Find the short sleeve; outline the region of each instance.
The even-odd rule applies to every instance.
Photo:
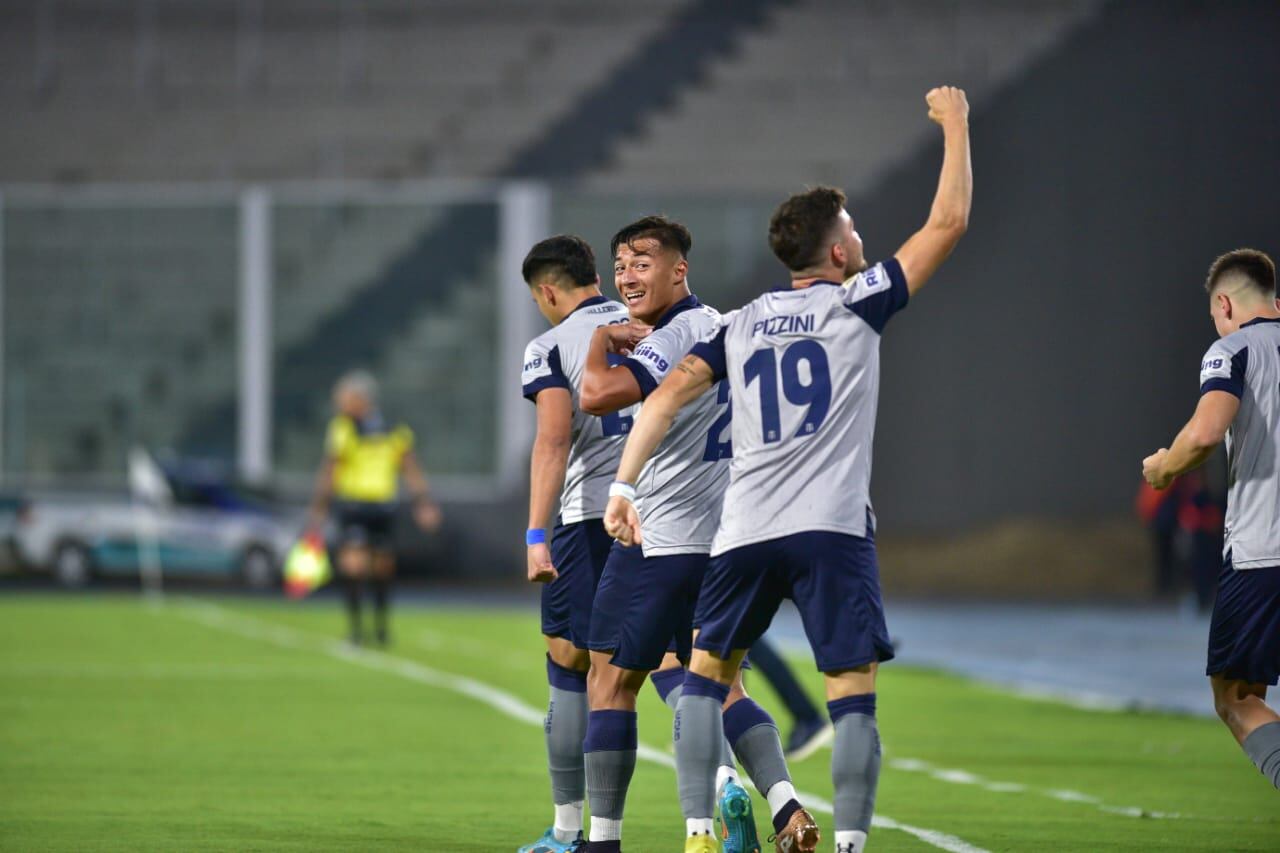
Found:
[[[326,438],[326,454],[332,458],[340,458],[348,454],[356,440],[356,432],[354,424],[350,418],[344,416],[334,417],[330,423]]]
[[[846,307],[865,321],[878,333],[882,332],[890,317],[907,305],[909,294],[906,279],[899,262],[893,257],[857,274],[845,283],[843,300]]]
[[[1200,372],[1200,391],[1202,395],[1215,390],[1227,391],[1238,398],[1243,397],[1245,375],[1247,368],[1248,351],[1246,347],[1233,354],[1219,342],[1210,347],[1202,360]]]
[[[531,401],[535,401],[537,394],[546,388],[557,387],[570,389],[570,384],[562,369],[558,348],[540,338],[534,340],[526,349],[522,373],[522,394]]]
[[[725,341],[728,324],[723,322],[718,331],[709,340],[697,343],[690,350],[689,354],[698,357],[711,367],[713,374],[713,382],[720,381],[727,376]]]
[[[408,425],[400,424],[394,431],[393,436],[398,456],[402,457],[413,451],[415,440],[415,436],[413,431]]]
[[[643,398],[647,398],[685,355],[696,341],[692,329],[686,324],[677,322],[669,324],[655,331],[645,338],[622,363],[636,377]]]

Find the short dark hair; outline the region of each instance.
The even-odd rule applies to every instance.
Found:
[[[633,247],[635,241],[642,239],[654,239],[665,249],[677,251],[681,256],[687,258],[692,247],[692,235],[685,226],[665,216],[659,215],[650,215],[642,218],[620,229],[611,240],[610,249],[610,257],[616,257],[619,246],[625,244]]]
[[[586,241],[576,235],[558,235],[543,240],[534,245],[525,258],[522,265],[522,275],[528,285],[532,286],[537,280],[550,273],[567,281],[574,287],[583,287],[596,284],[598,277],[594,253]]]
[[[805,270],[819,261],[821,252],[826,245],[835,222],[846,203],[846,197],[842,190],[825,186],[818,186],[793,195],[777,208],[770,220],[768,236],[770,248],[782,263],[791,271]]]
[[[1241,248],[1222,255],[1215,260],[1209,270],[1205,285],[1206,291],[1212,293],[1223,277],[1229,274],[1238,274],[1244,276],[1254,288],[1260,292],[1273,296],[1277,296],[1275,266],[1271,258],[1265,253],[1255,249]]]

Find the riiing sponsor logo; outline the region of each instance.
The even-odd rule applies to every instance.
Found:
[[[670,366],[668,361],[663,357],[651,346],[642,344],[634,351],[633,356],[639,359],[645,359],[653,362],[659,371],[666,372]]]
[[[804,315],[784,315],[767,317],[755,322],[752,328],[752,335],[771,335],[813,332],[816,327],[816,321],[813,313]]]
[[[541,367],[543,363],[543,359],[540,356],[530,361],[525,363],[523,367],[524,372],[535,370]]]
[[[1224,359],[1220,357],[1215,357],[1217,358],[1207,359],[1201,363],[1201,371],[1216,370],[1221,369],[1224,363]]]

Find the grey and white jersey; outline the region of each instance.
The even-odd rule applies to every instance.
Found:
[[[729,479],[730,438],[728,429],[730,419],[728,385],[723,382],[683,409],[677,415],[667,435],[646,464],[638,480],[636,507],[642,522],[644,556],[697,553],[708,553],[719,522],[723,495]],[[691,296],[677,303],[656,325],[654,331],[638,345],[624,363],[636,377],[643,397],[647,397],[696,344],[712,337],[719,327],[720,314]]]
[[[602,517],[606,506],[608,488],[616,473],[624,443],[637,407],[632,406],[611,415],[598,417],[586,414],[580,408],[579,395],[589,344],[597,326],[629,321],[628,309],[620,303],[598,296],[587,299],[558,325],[534,339],[526,348],[522,376],[523,395],[533,402],[540,391],[554,387],[566,388],[570,393],[573,406],[571,444],[560,502],[561,521],[566,524]]]
[[[723,317],[721,329],[711,341],[695,346],[692,353],[708,362],[716,378],[728,377],[733,402],[731,479],[711,554],[716,555],[740,546],[807,531],[828,531],[866,537],[871,520],[869,493],[872,447],[880,378],[879,337],[889,317],[907,304],[908,292],[901,266],[891,258],[842,283],[818,282],[808,288],[774,291]]]
[[[1229,392],[1240,399],[1240,408],[1227,435],[1229,482],[1224,547],[1236,570],[1280,566],[1280,378],[1280,321],[1260,318],[1244,324],[1239,330],[1217,341],[1207,351],[1200,367],[1201,394],[1216,390]]]

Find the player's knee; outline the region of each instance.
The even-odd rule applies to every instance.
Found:
[[[587,673],[590,663],[589,653],[585,650],[577,648],[567,639],[560,637],[551,637],[546,637],[549,657],[554,663],[563,668]]]
[[[1211,683],[1215,712],[1224,723],[1230,724],[1241,701],[1245,698],[1245,694],[1240,683],[1220,678],[1212,678]]]
[[[701,649],[695,649],[689,663],[689,671],[704,678],[710,679],[726,685],[731,685],[738,668],[743,653],[736,652],[727,659],[718,658],[709,652]]]
[[[603,709],[633,710],[636,702],[637,686],[632,682],[636,680],[631,672],[613,666],[601,667],[593,663],[588,679],[588,701],[593,710]]]

